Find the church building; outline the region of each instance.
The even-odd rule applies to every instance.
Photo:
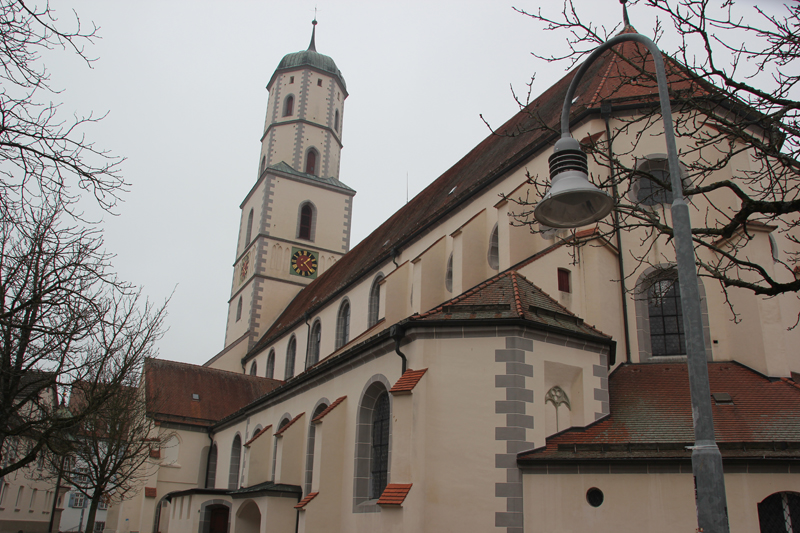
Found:
[[[513,200],[539,197],[527,176],[546,173],[556,135],[542,123],[556,128],[571,72],[479,144],[351,250],[350,239],[354,192],[339,174],[348,86],[333,59],[317,51],[315,20],[309,48],[284,56],[269,81],[266,117],[252,185],[243,199],[223,349],[202,366],[148,360],[142,386],[148,395],[160,388],[170,390],[155,416],[169,443],[154,444],[151,462],[157,467],[139,495],[109,509],[106,529],[115,533],[432,532],[693,531],[697,528],[690,449],[694,441],[678,281],[671,242],[636,229],[610,241],[594,227],[536,232],[514,223],[525,208]],[[800,525],[800,412],[800,330],[793,328],[800,306],[794,294],[765,299],[743,290],[729,290],[742,320],[731,322],[726,295],[706,277],[700,283],[716,438],[722,452],[731,532],[795,531]],[[645,83],[622,87],[611,73],[631,68],[620,54],[606,52],[587,72],[576,91],[571,126],[573,137],[584,143],[606,143],[606,132],[627,125],[615,144],[637,139],[637,152],[618,156],[665,173],[661,124],[629,125],[637,102],[649,99],[655,90]],[[750,256],[772,269],[776,226],[751,225]],[[667,217],[670,205],[644,179],[627,191]],[[734,176],[747,158],[733,160],[719,172]],[[609,173],[589,159],[592,174]],[[681,136],[678,147],[690,147],[693,138]],[[633,249],[648,261],[630,261]]]

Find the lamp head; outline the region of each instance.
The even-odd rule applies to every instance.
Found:
[[[542,224],[556,228],[572,228],[586,225],[602,219],[612,210],[614,203],[612,198],[588,181],[588,166],[587,157],[576,140],[571,137],[562,137],[555,145],[554,153],[549,158],[551,178],[551,188],[534,210],[534,218]]]

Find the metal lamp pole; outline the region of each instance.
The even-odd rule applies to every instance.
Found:
[[[691,453],[699,531],[706,533],[727,533],[729,529],[721,454],[715,441],[705,344],[703,334],[699,290],[688,206],[684,198],[666,77],[662,55],[654,42],[643,35],[632,33],[618,35],[594,50],[578,70],[570,84],[563,106],[561,120],[561,136],[550,159],[552,185],[550,191],[536,207],[534,215],[538,221],[552,227],[576,227],[600,220],[613,209],[613,200],[588,182],[586,156],[569,133],[569,111],[577,85],[589,66],[605,51],[622,42],[635,41],[646,46],[654,60],[667,147],[669,169],[674,200],[671,208],[678,274],[684,323],[695,442]]]

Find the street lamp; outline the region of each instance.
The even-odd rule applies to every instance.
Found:
[[[581,151],[579,143],[571,137],[569,129],[569,111],[577,85],[589,66],[605,51],[622,42],[634,41],[646,46],[654,60],[667,147],[668,160],[673,197],[671,211],[686,342],[687,359],[695,439],[695,445],[691,447],[698,523],[699,531],[706,533],[725,533],[729,531],[725,490],[721,455],[715,441],[705,343],[703,335],[699,291],[688,206],[684,197],[665,71],[661,53],[653,41],[640,34],[628,33],[613,37],[592,52],[578,70],[571,82],[566,95],[561,116],[561,135],[549,160],[551,173],[551,188],[534,210],[534,216],[539,223],[552,227],[565,228],[582,226],[603,219],[613,208],[613,199],[588,181],[587,156]]]

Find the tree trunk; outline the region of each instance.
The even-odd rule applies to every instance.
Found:
[[[102,497],[102,492],[96,490],[90,502],[89,512],[87,522],[86,529],[86,533],[94,533],[95,520],[97,509]],[[101,531],[96,533],[102,533]]]

